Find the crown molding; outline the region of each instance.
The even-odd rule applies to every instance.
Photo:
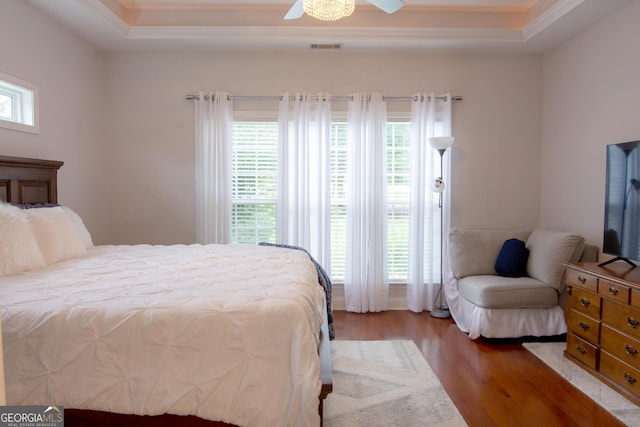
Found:
[[[528,40],[538,34],[584,2],[584,0],[559,0],[559,1],[547,9],[543,13],[528,24],[522,31],[524,40]]]
[[[92,13],[100,18],[118,32],[121,36],[126,37],[130,30],[130,26],[122,20],[122,18],[111,9],[101,0],[84,0],[87,6],[92,12]]]
[[[297,27],[275,27],[271,26],[255,27],[234,26],[230,27],[194,27],[190,26],[172,27],[152,27],[129,27],[125,37],[129,39],[142,39],[146,40],[165,39],[247,38],[296,39],[331,40],[335,41],[348,40],[394,40],[398,41],[453,40],[491,40],[524,41],[523,32],[519,30],[481,29],[415,28],[387,28],[371,27],[349,28]]]
[[[217,50],[249,49],[253,50],[309,48],[309,43],[342,43],[346,51],[359,49],[385,51],[408,51],[508,53],[543,53],[591,23],[634,0],[542,0],[540,8],[531,9],[527,12],[483,9],[474,11],[469,8],[428,8],[415,6],[402,8],[406,13],[399,13],[386,17],[371,8],[363,8],[359,17],[336,24],[321,25],[310,18],[294,22],[283,22],[275,3],[261,4],[256,0],[240,0],[230,3],[216,2],[222,9],[202,9],[202,13],[196,13],[192,10],[154,11],[146,8],[138,13],[126,8],[120,0],[23,0],[41,9],[98,47],[108,51]]]

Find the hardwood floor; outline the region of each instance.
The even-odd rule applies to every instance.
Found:
[[[336,310],[334,326],[337,340],[373,340],[410,339],[415,342],[469,426],[622,426],[620,422],[525,349],[520,343],[473,340],[459,330],[452,320],[432,318],[428,313],[414,313],[406,311],[389,311],[381,313],[355,314]]]
[[[427,312],[418,314],[406,311],[389,311],[381,313],[356,314],[343,311],[334,311],[334,325],[337,340],[376,340],[409,339],[415,342],[469,426],[530,426],[534,427],[575,426],[605,426],[610,427],[623,426],[620,422],[517,343],[491,342],[470,339],[460,331],[451,319],[434,319]],[[69,426],[90,427],[137,426],[140,418],[89,411],[65,410],[65,424]],[[181,417],[165,415],[160,417],[145,417],[147,426],[162,427],[184,426],[195,427],[230,426],[220,422],[211,422],[192,417]],[[425,420],[424,426],[429,426],[429,421]]]

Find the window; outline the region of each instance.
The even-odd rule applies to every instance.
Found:
[[[255,122],[235,121],[234,126],[232,164],[233,173],[232,206],[232,241],[236,243],[257,243],[261,241],[275,242],[276,228],[278,173],[278,126],[276,122]],[[409,217],[410,123],[397,121],[387,124],[388,210],[388,267],[390,282],[407,282]],[[333,280],[343,281],[345,276],[347,147],[348,129],[345,122],[333,122],[331,128],[331,275]]]
[[[34,133],[39,133],[38,114],[38,89],[35,85],[0,72],[0,127]]]
[[[235,122],[233,128],[232,169],[232,241],[236,243],[246,243],[255,244],[263,241],[275,243],[276,233],[276,227],[278,175],[278,124],[274,122]]]
[[[332,280],[344,281],[345,273],[346,247],[347,219],[347,191],[346,187],[348,154],[347,149],[348,131],[348,127],[346,123],[343,122],[339,123],[333,123],[331,129],[331,146],[330,150],[331,166],[331,269],[330,273]]]
[[[388,197],[388,260],[389,277],[390,281],[406,281],[408,276],[409,220],[410,176],[410,145],[411,131],[409,123],[388,123],[387,128],[387,157],[388,183],[387,187]]]

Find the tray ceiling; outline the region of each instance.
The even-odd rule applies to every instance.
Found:
[[[282,19],[294,0],[32,0],[26,0],[105,51],[212,50],[307,50],[313,45],[340,47],[344,51],[415,51],[541,53],[562,42],[592,23],[628,4],[631,0],[405,0],[405,6],[391,16],[361,0],[356,0],[356,10],[353,15],[335,22],[323,22],[307,16],[289,22]]]

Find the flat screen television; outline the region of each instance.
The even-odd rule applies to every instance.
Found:
[[[611,144],[606,146],[606,171],[605,212],[603,241],[603,252],[615,257],[599,265],[602,266],[620,260],[624,261],[635,267],[636,265],[632,260],[640,260],[640,141],[632,141],[623,143]]]

